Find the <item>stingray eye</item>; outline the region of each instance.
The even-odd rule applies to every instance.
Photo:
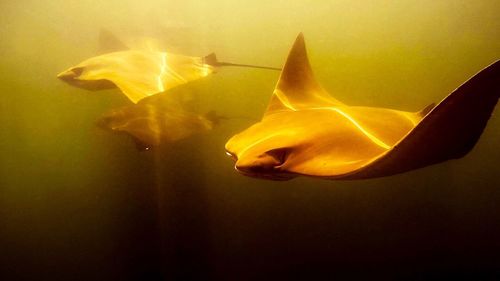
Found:
[[[279,164],[280,165],[284,163],[286,161],[288,154],[289,149],[287,148],[277,148],[279,149],[275,149],[267,151],[266,154],[274,158]]]
[[[71,70],[72,74],[73,72],[73,77],[75,77],[75,78],[80,76],[83,72],[83,68],[81,67],[76,67],[72,69]]]

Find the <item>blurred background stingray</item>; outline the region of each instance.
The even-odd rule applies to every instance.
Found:
[[[148,150],[152,147],[175,142],[191,136],[192,135],[212,130],[217,125],[222,117],[211,111],[205,114],[198,114],[188,109],[189,105],[193,100],[183,94],[171,95],[166,93],[162,93],[142,100],[137,104],[127,106],[110,110],[97,120],[97,125],[102,128],[118,133],[125,133],[129,135],[134,139],[136,146],[139,150]]]
[[[203,78],[214,72],[216,67],[231,66],[277,70],[281,69],[271,67],[224,62],[218,61],[214,52],[201,58],[166,52],[160,46],[159,40],[151,38],[138,38],[134,44],[128,45],[122,42],[109,31],[101,29],[99,36],[100,51],[104,54],[88,59],[58,74],[57,77],[71,85],[81,88],[94,91],[107,89],[118,88],[135,104],[144,98],[166,91],[178,86]]]

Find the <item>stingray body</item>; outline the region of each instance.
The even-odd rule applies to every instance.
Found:
[[[112,110],[104,114],[96,123],[101,127],[116,133],[124,133],[130,135],[134,140],[139,150],[148,150],[153,147],[176,142],[189,137],[195,134],[199,134],[213,129],[219,122],[220,117],[213,112],[202,115],[185,109],[185,103],[179,100],[178,96],[173,97],[172,95],[161,94],[143,100],[136,104]]]
[[[334,179],[361,179],[387,176],[408,171],[447,160],[461,157],[471,150],[481,134],[500,96],[500,62],[498,61],[483,70],[453,92],[436,106],[432,104],[418,112],[409,112],[383,108],[349,106],[335,99],[315,81],[307,56],[303,37],[301,33],[293,46],[265,114],[261,121],[231,138],[226,145],[226,152],[236,160],[235,169],[244,175],[275,180],[285,180],[301,175]]]
[[[214,66],[205,63],[203,57],[193,57],[149,50],[128,50],[126,51],[113,52],[88,59],[77,65],[59,74],[57,77],[63,80],[74,86],[90,90],[100,90],[118,87],[133,103],[137,103],[142,99],[168,90],[174,87],[205,77],[214,72]]]
[[[89,59],[60,73],[57,77],[71,85],[93,91],[107,89],[118,88],[135,104],[142,99],[166,91],[170,89],[207,76],[215,71],[216,67],[227,66],[236,66],[280,70],[275,68],[231,63],[219,62],[213,53],[204,57],[195,57],[176,54],[156,50],[158,47],[145,46],[136,50],[126,50],[126,45],[122,43],[107,31],[101,31],[99,39],[101,44],[108,47],[100,48],[112,51]]]

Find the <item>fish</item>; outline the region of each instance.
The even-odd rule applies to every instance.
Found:
[[[308,58],[303,34],[301,32],[293,45],[267,108],[261,120],[248,128],[230,138],[225,145],[226,152],[235,162],[235,170],[246,176],[274,180],[287,180],[300,176],[305,176],[335,180],[351,180],[366,179],[390,176],[465,156],[476,144],[493,112],[500,95],[500,60],[496,61],[473,76],[436,105],[432,104],[417,112],[411,112],[385,108],[347,105],[334,98],[316,81]]]
[[[70,85],[92,91],[118,88],[132,103],[137,103],[144,98],[168,91],[173,88],[205,77],[215,72],[216,68],[230,66],[256,68],[274,70],[282,70],[278,68],[225,62],[218,61],[215,52],[203,57],[189,56],[156,50],[156,48],[144,48],[120,50],[126,45],[120,41],[109,32],[101,31],[99,41],[103,44],[108,45],[111,52],[92,57],[58,74],[57,77]]]
[[[113,109],[105,113],[96,121],[96,125],[105,130],[118,134],[122,134],[129,135],[134,141],[137,149],[141,151],[149,150],[158,146],[171,144],[187,138],[193,135],[204,133],[214,129],[226,117],[218,115],[215,111],[210,111],[204,114],[200,114],[186,108],[189,100],[176,93],[178,95],[171,95],[163,93],[142,100],[138,103],[125,106]]]

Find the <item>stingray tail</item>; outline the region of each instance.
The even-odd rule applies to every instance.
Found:
[[[204,63],[215,67],[222,67],[226,66],[239,67],[253,68],[262,69],[272,70],[281,71],[282,69],[280,68],[264,66],[252,65],[246,64],[242,64],[226,62],[221,62],[217,60],[215,53],[211,53],[203,58],[204,59]]]

